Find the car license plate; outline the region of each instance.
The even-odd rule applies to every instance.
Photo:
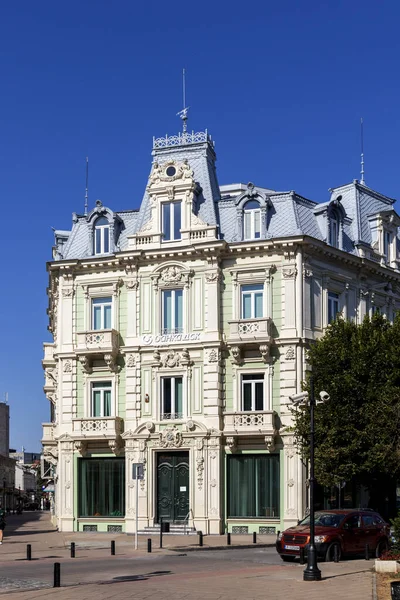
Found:
[[[285,548],[287,550],[291,550],[295,551],[300,550],[300,546],[294,545],[285,545],[284,549]]]

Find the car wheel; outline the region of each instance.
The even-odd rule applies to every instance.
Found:
[[[388,550],[389,544],[388,546],[388,541],[385,539],[381,539],[383,540],[380,540],[376,548],[376,550],[375,555],[376,553],[376,558],[380,558],[382,554]]]
[[[334,561],[335,553],[335,548],[337,548],[337,553],[338,559],[340,562],[341,556],[341,548],[339,543],[331,543],[327,549],[325,556],[325,562],[330,562]]]
[[[285,562],[293,562],[295,558],[295,556],[281,555],[281,559]]]

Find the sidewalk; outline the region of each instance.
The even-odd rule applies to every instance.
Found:
[[[60,557],[67,558],[70,554],[71,541],[75,543],[77,554],[82,549],[96,551],[95,556],[110,555],[111,540],[115,541],[117,555],[119,551],[126,552],[130,550],[140,554],[147,553],[147,539],[152,538],[152,552],[159,554],[168,553],[172,550],[182,550],[186,551],[202,550],[199,546],[199,537],[195,535],[163,535],[163,549],[159,548],[160,535],[152,536],[138,535],[138,550],[134,550],[135,540],[135,535],[104,533],[89,533],[85,532],[73,533],[58,532],[51,523],[49,512],[33,511],[7,517],[7,526],[5,531],[4,542],[0,549],[0,562],[26,558],[26,544],[31,544],[33,558],[50,558],[56,554]],[[224,548],[253,547],[252,535],[231,535],[231,546],[227,546],[227,535],[203,536],[203,550]],[[276,535],[258,535],[257,540],[257,547],[275,547]]]
[[[340,600],[347,598],[354,600],[373,600],[373,561],[355,560],[333,563],[321,563],[322,582],[303,582],[303,566],[296,564],[272,564],[265,560],[262,549],[259,561],[250,561],[247,553],[222,552],[217,561],[207,552],[195,552],[180,554],[170,550],[178,547],[190,549],[197,543],[197,536],[169,536],[164,538],[166,547],[160,550],[155,539],[153,555],[146,554],[147,539],[140,539],[140,551],[134,551],[134,536],[103,534],[64,534],[57,532],[51,524],[48,513],[33,512],[8,517],[4,544],[0,548],[0,569],[2,577],[11,581],[17,569],[29,582],[15,591],[4,589],[11,600],[220,600]],[[52,563],[56,560],[62,563],[61,588],[44,587],[28,590],[31,573],[35,573],[38,580],[43,581],[43,572],[52,573]],[[204,537],[204,543],[214,547],[226,542],[226,536]],[[232,536],[232,544],[248,545],[250,536]],[[111,538],[116,540],[116,563],[109,560]],[[76,543],[77,562],[68,558],[70,554],[69,545],[72,540]],[[31,544],[33,560],[40,558],[36,563],[26,562],[26,544]],[[84,572],[90,572],[90,579],[80,576]],[[123,566],[129,564],[123,575]]]

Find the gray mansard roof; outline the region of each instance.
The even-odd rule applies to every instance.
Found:
[[[200,189],[196,200],[198,216],[209,225],[217,225],[219,237],[229,243],[239,243],[243,242],[241,214],[246,201],[253,198],[260,202],[264,222],[262,239],[273,239],[305,235],[327,242],[328,233],[327,222],[331,210],[339,211],[342,228],[342,249],[353,254],[358,254],[357,245],[371,246],[374,242],[371,225],[374,215],[386,213],[394,215],[397,225],[398,218],[393,209],[394,200],[375,191],[356,180],[348,184],[331,189],[329,199],[323,203],[310,200],[292,191],[275,191],[269,188],[242,183],[219,186],[216,171],[214,146],[208,134],[190,134],[184,139],[180,136],[155,140],[153,151],[153,161],[161,165],[168,161],[187,161],[194,174],[194,178]],[[113,242],[110,252],[128,250],[128,236],[138,233],[150,218],[150,199],[146,188],[141,203],[133,201],[127,203],[140,208],[116,212],[99,204],[87,215],[74,215],[71,231],[56,230],[53,256],[56,260],[65,259],[83,259],[93,256],[93,224],[97,214],[106,212],[113,225]]]

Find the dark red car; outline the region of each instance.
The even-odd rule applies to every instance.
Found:
[[[379,514],[371,510],[355,509],[344,509],[342,510],[324,510],[315,512],[315,544],[318,558],[327,561],[333,560],[336,545],[339,558],[344,555],[351,555],[364,554],[367,544],[371,553],[378,557],[388,548],[389,544],[390,527]],[[300,556],[300,549],[303,547],[306,555],[310,539],[309,518],[308,516],[297,525],[286,530],[279,534],[276,543],[276,548],[283,561],[291,561]]]

